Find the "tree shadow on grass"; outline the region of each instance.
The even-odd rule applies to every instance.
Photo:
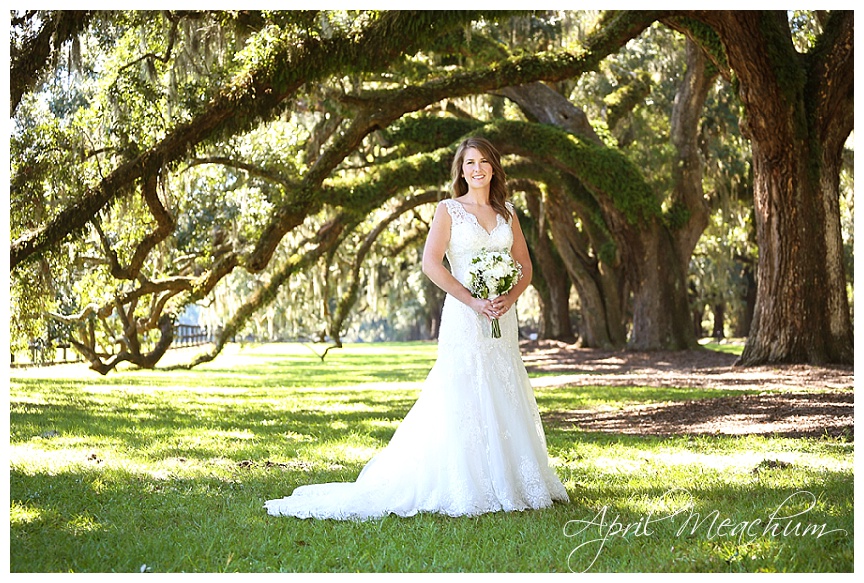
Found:
[[[13,399],[10,415],[13,445],[72,436],[71,448],[81,448],[82,460],[63,469],[27,470],[24,462],[10,467],[10,499],[19,516],[10,525],[12,571],[137,571],[145,563],[156,571],[297,571],[358,570],[360,556],[384,570],[424,570],[428,564],[441,571],[565,571],[587,565],[593,553],[590,545],[581,548],[568,566],[569,553],[586,540],[564,535],[569,520],[592,520],[604,506],[622,523],[633,524],[646,516],[639,500],[659,500],[676,487],[692,494],[693,508],[705,516],[715,511],[737,523],[765,518],[791,495],[806,489],[819,498],[819,505],[800,520],[848,531],[825,537],[761,534],[753,541],[738,541],[709,531],[707,524],[678,536],[679,522],[655,523],[652,536],[628,535],[610,541],[591,571],[847,571],[852,569],[852,473],[778,464],[753,466],[751,481],[701,480],[700,467],[687,474],[687,483],[669,484],[622,476],[599,479],[579,472],[596,471],[591,464],[576,465],[569,480],[572,503],[536,512],[457,519],[430,516],[357,524],[268,517],[262,501],[290,494],[297,484],[355,480],[365,460],[349,459],[336,448],[331,463],[309,463],[300,448],[359,441],[373,449],[385,446],[415,398],[372,391],[329,389],[324,400],[283,401],[290,393],[272,396],[264,392],[234,403],[225,393],[189,392],[178,402],[152,392],[82,393],[70,384],[48,403]],[[182,472],[183,459],[156,465],[153,472],[130,470],[90,456],[87,441],[91,436],[95,443],[108,436],[107,453],[116,448],[154,462],[183,456],[195,468]],[[720,419],[718,404],[726,403],[728,412],[744,406],[747,419],[773,420],[757,400],[732,402],[704,399],[679,404],[693,408],[689,428],[700,414],[707,420]],[[551,441],[571,440],[566,428],[574,427],[573,412],[557,410],[543,416]],[[662,437],[623,435],[619,427],[614,433],[579,433],[579,442],[603,447],[618,439],[653,442]],[[381,531],[401,536],[400,545],[425,549],[424,562],[412,562],[415,554],[389,554],[381,546]],[[244,439],[177,443],[177,435],[195,436],[198,431],[243,433]],[[658,405],[656,421],[684,418],[675,403]],[[802,396],[782,395],[788,412],[802,411]],[[851,393],[833,402],[847,412],[853,406]],[[468,547],[476,550],[473,559],[461,558]],[[629,418],[632,427],[639,427],[639,415]],[[711,414],[705,401],[717,401]],[[800,510],[806,499],[794,500]]]
[[[184,394],[182,398],[168,399],[157,393],[133,393],[113,392],[96,396],[77,396],[75,387],[69,387],[67,394],[55,394],[54,400],[46,403],[12,402],[10,408],[11,444],[44,442],[47,448],[55,447],[45,442],[73,437],[76,444],[86,443],[92,437],[90,448],[108,447],[135,453],[152,460],[178,456],[204,459],[226,456],[239,460],[261,458],[261,443],[271,443],[289,455],[307,443],[327,444],[359,433],[376,443],[385,444],[391,438],[396,426],[415,402],[415,398],[377,391],[329,390],[325,403],[319,404],[306,398],[251,397],[238,403],[220,394]]]
[[[575,426],[583,430],[638,435],[771,435],[781,437],[842,437],[852,440],[854,435],[854,395],[852,391],[834,392],[754,394],[629,406],[613,411],[584,410],[554,411],[544,416],[544,421],[553,427]]]

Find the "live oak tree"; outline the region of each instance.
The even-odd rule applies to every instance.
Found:
[[[636,307],[630,346],[636,348],[689,348],[695,345],[687,302],[686,273],[691,250],[707,221],[707,210],[701,191],[700,163],[695,145],[701,108],[714,75],[706,75],[704,60],[696,47],[691,45],[691,63],[680,90],[673,115],[672,138],[680,157],[674,191],[669,194],[671,213],[661,213],[660,202],[664,197],[652,192],[623,156],[605,148],[582,112],[562,96],[540,82],[502,89],[495,92],[517,102],[530,121],[559,127],[580,138],[579,143],[568,142],[550,130],[531,127],[475,129],[475,133],[487,132],[503,152],[516,152],[523,158],[554,166],[561,172],[539,177],[549,191],[548,220],[555,232],[555,246],[579,292],[583,318],[582,339],[584,346],[614,347],[626,344],[625,294],[632,289]],[[424,147],[435,147],[469,131],[470,125],[460,128],[435,116],[412,130],[419,142],[426,136],[444,136],[435,141],[426,138]],[[528,228],[538,254],[544,248],[532,221]],[[572,217],[579,215],[585,233],[578,233]],[[540,255],[539,260],[548,264],[552,259]],[[677,247],[664,245],[674,239]],[[604,225],[600,230],[595,227],[599,220]],[[445,126],[454,132],[447,136]],[[602,152],[596,158],[591,150]],[[566,320],[560,313],[556,321]],[[683,221],[675,217],[686,214]]]
[[[361,265],[389,224],[443,196],[455,143],[468,132],[490,136],[504,152],[526,206],[526,226],[539,264],[567,263],[565,234],[584,255],[607,253],[606,286],[598,297],[614,311],[604,323],[617,322],[609,345],[620,345],[626,333],[625,312],[634,310],[630,346],[643,349],[692,347],[694,335],[678,316],[688,313],[682,272],[705,221],[693,137],[709,75],[690,65],[671,137],[679,158],[668,208],[625,154],[577,133],[516,115],[501,96],[519,103],[518,94],[540,80],[554,86],[590,71],[657,20],[689,34],[728,80],[738,61],[711,43],[734,18],[710,13],[608,12],[579,48],[523,53],[504,48],[498,34],[509,13],[190,12],[93,13],[74,20],[61,13],[22,14],[20,28],[32,36],[13,44],[13,63],[27,63],[10,105],[20,127],[13,140],[11,265],[22,307],[27,294],[20,282],[42,281],[78,291],[80,301],[52,306],[56,318],[78,329],[73,340],[95,369],[106,373],[122,361],[153,367],[171,342],[173,319],[185,305],[212,299],[230,281],[245,282],[212,347],[188,365],[210,360],[259,312],[269,307],[290,282],[320,267],[344,275],[338,281],[325,277],[315,301],[323,305],[326,332],[338,343],[361,284]],[[34,78],[49,69],[51,48],[85,33],[91,44],[70,51],[70,64],[83,57],[92,80],[82,92],[56,90],[51,115],[40,113]],[[607,226],[585,232],[591,243],[574,239],[575,230],[539,200],[557,197],[587,224],[601,215]],[[471,113],[471,100],[491,94],[492,113]],[[617,117],[641,97],[637,90],[615,104]],[[417,127],[436,128],[413,142],[409,135],[413,112]],[[560,314],[565,282],[551,277]],[[540,175],[527,167],[539,161],[554,169]],[[70,279],[62,286],[55,272]]]
[[[839,181],[843,147],[853,127],[854,103],[853,12],[839,11],[823,14],[822,30],[807,51],[799,52],[795,47],[787,13],[780,11],[720,11],[692,13],[669,22],[685,31],[711,53],[720,71],[735,82],[744,112],[741,126],[752,147],[755,213],[759,253],[757,295],[752,326],[740,364],[756,364],[772,362],[853,363],[854,351],[840,228]]]
[[[658,204],[648,213],[627,215],[626,206],[635,204],[634,200],[614,201],[622,192],[605,193],[613,200],[588,200],[599,195],[596,188],[585,188],[585,181],[577,174],[574,181],[562,180],[572,200],[555,199],[555,206],[563,210],[575,205],[574,211],[581,219],[593,253],[573,229],[572,212],[562,212],[551,218],[557,242],[584,305],[586,345],[604,347],[623,346],[626,339],[624,290],[631,290],[633,297],[633,322],[629,345],[636,349],[692,349],[696,341],[690,322],[686,283],[688,266],[693,247],[707,224],[708,206],[702,191],[701,163],[697,140],[702,107],[715,75],[707,72],[703,52],[691,43],[688,47],[686,72],[680,84],[671,115],[670,136],[677,154],[672,163],[673,187],[669,194],[653,193]],[[593,130],[584,113],[559,94],[540,84],[507,89],[503,93],[513,99],[534,119],[563,128],[602,147],[602,142]],[[665,199],[670,210],[664,214],[660,212],[660,202]],[[592,228],[599,219],[605,224],[603,229]],[[618,98],[617,117],[625,109]],[[633,95],[629,85],[618,93]],[[634,195],[652,199],[651,192]],[[618,172],[603,167],[599,172]],[[634,189],[629,185],[618,189]]]
[[[300,86],[342,67],[345,71],[384,70],[405,51],[476,18],[478,14],[424,14],[422,18],[404,13],[366,16],[355,20],[348,32],[332,29],[322,36],[310,31],[317,16],[293,13],[287,17],[279,15],[277,24],[249,19],[266,31],[252,43],[253,64],[240,67],[224,87],[198,96],[198,110],[190,110],[191,118],[168,124],[150,148],[129,136],[121,125],[120,146],[111,150],[119,164],[95,185],[76,196],[74,202],[33,227],[20,230],[11,247],[12,268],[58,244],[69,234],[79,232],[121,194],[133,192],[139,180],[152,185],[154,176],[161,174],[164,189],[168,170],[182,160],[189,148],[200,148],[233,134],[247,131],[254,122],[284,107]],[[476,83],[492,88],[522,79],[533,80],[549,73],[560,76],[592,65],[599,57],[591,52],[582,57],[540,59],[530,56],[507,63],[498,71],[489,70],[467,75],[451,75],[437,86],[431,83],[411,98],[353,99],[353,118],[323,149],[299,181],[287,180],[291,188],[283,188],[254,241],[236,241],[226,246],[224,233],[214,224],[212,252],[204,253],[211,261],[198,262],[192,275],[171,275],[154,281],[144,277],[137,286],[122,292],[100,305],[88,305],[80,313],[61,317],[85,325],[76,344],[91,361],[93,368],[105,372],[126,359],[141,366],[151,366],[170,342],[170,316],[178,307],[201,300],[238,265],[255,274],[268,267],[274,252],[285,235],[328,202],[320,187],[333,170],[361,146],[366,136],[409,111],[425,107],[449,95],[466,95],[476,91]],[[326,253],[352,219],[350,212],[324,226],[306,250],[271,268],[270,282],[252,294],[227,323],[216,344],[217,351],[255,311],[272,300],[279,285]],[[103,327],[116,308],[123,332],[111,339],[123,347],[107,361],[94,345],[93,317],[99,318]],[[146,65],[148,74],[169,56],[175,39],[172,33],[162,59],[157,50],[130,62]],[[143,352],[137,336],[157,329],[162,332],[153,352]],[[611,32],[619,44],[640,28],[627,22]],[[125,63],[113,87],[138,80]],[[154,236],[132,244],[143,252],[154,245]],[[142,297],[155,309],[145,316],[138,315]],[[148,204],[159,214],[158,198],[149,197]],[[118,272],[133,272],[117,261]],[[102,237],[109,256],[112,241]],[[191,17],[171,14],[168,19]],[[138,107],[130,98],[127,106]],[[144,101],[144,110],[154,104]]]
[[[190,110],[190,120],[179,118],[158,131],[164,135],[141,153],[142,144],[122,139],[116,166],[52,216],[12,234],[11,264],[13,268],[61,243],[68,234],[80,232],[121,195],[132,192],[138,184],[153,184],[156,177],[182,161],[191,149],[247,129],[264,118],[275,115],[302,86],[342,69],[346,71],[382,70],[423,41],[478,18],[478,14],[453,13],[427,14],[391,13],[352,19],[353,24],[340,30],[323,20],[324,35],[313,30],[318,15],[312,13],[278,13],[273,22],[260,18],[252,24],[263,31],[249,50],[253,58],[219,89],[208,96],[205,91],[196,97],[204,99],[205,106]],[[238,250],[217,245],[210,264],[194,275],[164,277],[154,282],[144,278],[136,288],[119,294],[101,306],[89,306],[71,319],[90,326],[75,345],[91,360],[92,366],[103,373],[126,359],[141,366],[153,366],[171,340],[170,311],[155,318],[175,296],[181,296],[174,306],[200,301],[240,263],[253,272],[264,270],[283,236],[324,203],[313,195],[321,182],[344,157],[353,151],[374,125],[368,125],[345,141],[325,151],[306,175],[281,197],[250,250]],[[119,340],[124,347],[107,362],[96,349],[91,318],[101,316],[102,322],[115,308],[123,323]],[[302,262],[289,261],[277,271],[284,277],[308,263],[330,245],[344,226],[338,223],[324,233]],[[162,338],[150,353],[142,352],[138,336],[158,327]],[[247,314],[266,302],[269,295],[256,294],[239,314]],[[135,315],[141,297],[152,297],[150,318]],[[146,64],[149,70],[157,67],[158,55],[152,54],[132,61]],[[138,81],[134,74],[128,79],[122,75],[130,68],[122,66],[117,81]],[[22,178],[20,192],[39,189]],[[222,15],[204,17],[215,27]],[[135,247],[142,249],[153,244],[149,237]],[[168,19],[190,17],[170,13]],[[23,163],[21,168],[29,172],[32,168]],[[52,20],[42,17],[47,28]],[[148,205],[159,201],[151,196]],[[110,26],[113,15],[105,17]]]

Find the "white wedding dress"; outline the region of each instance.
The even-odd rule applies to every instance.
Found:
[[[548,463],[545,437],[531,385],[519,352],[516,313],[511,309],[500,320],[501,338],[492,338],[490,321],[449,295],[445,298],[439,335],[437,360],[426,380],[419,398],[397,429],[387,447],[368,462],[354,483],[330,483],[300,486],[289,497],[267,501],[265,507],[270,515],[359,520],[381,517],[391,513],[404,517],[423,512],[460,516],[494,512],[545,508],[555,501],[570,501],[564,487]],[[447,255],[454,277],[465,284],[470,259],[483,248],[510,251],[514,238],[509,222],[499,215],[496,226],[490,234],[456,200],[444,200],[453,222]]]

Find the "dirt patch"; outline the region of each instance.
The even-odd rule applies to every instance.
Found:
[[[544,415],[544,423],[575,425],[587,431],[650,435],[692,434],[729,435],[762,434],[792,437],[845,436],[851,440],[854,432],[853,366],[776,365],[744,368],[734,366],[735,356],[707,350],[698,351],[637,353],[580,348],[553,341],[522,343],[523,359],[528,370],[559,373],[534,379],[534,386],[556,386],[571,385],[681,387],[773,391],[765,394],[733,396],[668,403],[630,406],[614,411],[583,410],[559,411]]]
[[[853,435],[853,392],[844,392],[746,395],[660,404],[632,406],[615,411],[559,411],[544,416],[544,421],[557,425],[574,425],[586,431],[649,435],[748,435],[757,434],[790,437],[846,437],[851,440]]]

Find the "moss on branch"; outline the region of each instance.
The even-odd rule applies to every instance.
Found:
[[[636,166],[620,152],[597,144],[551,126],[514,121],[500,121],[486,125],[478,134],[488,138],[501,149],[550,164],[576,177],[604,207],[613,206],[633,225],[660,216],[661,210],[657,197]]]
[[[441,117],[426,115],[413,115],[404,117],[399,120],[382,132],[385,139],[393,143],[405,144],[415,151],[427,151],[449,146],[466,135],[484,125],[481,121],[451,117]]]
[[[321,196],[327,203],[342,207],[353,213],[368,213],[399,192],[413,187],[428,186],[437,186],[448,183],[450,176],[450,166],[456,146],[437,149],[428,153],[409,156],[369,168],[360,176],[328,181],[322,188]]]

